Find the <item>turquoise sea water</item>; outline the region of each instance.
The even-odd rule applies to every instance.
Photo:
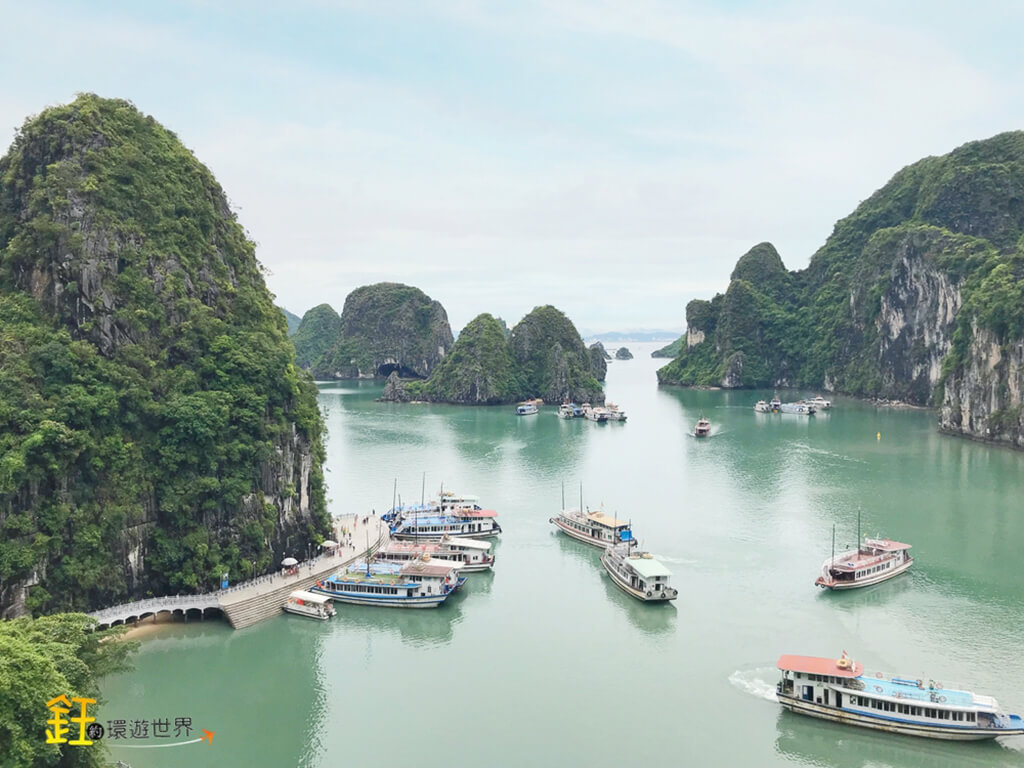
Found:
[[[321,400],[330,432],[327,476],[333,514],[380,512],[390,506],[395,477],[404,501],[419,501],[424,472],[428,497],[440,487],[479,495],[503,523],[494,574],[471,574],[465,592],[436,611],[409,611],[342,606],[329,624],[287,615],[236,633],[220,622],[166,626],[145,640],[133,673],[107,679],[100,720],[190,716],[197,725],[217,732],[212,745],[111,751],[136,768],[185,765],[335,768],[353,765],[621,766],[641,763],[747,766],[1024,766],[1024,737],[979,744],[949,744],[863,731],[785,713],[773,700],[776,658],[783,653],[835,656],[845,649],[870,670],[956,683],[996,697],[1006,710],[1024,712],[1024,568],[1024,454],[938,435],[930,411],[886,409],[838,397],[832,411],[812,418],[753,413],[751,405],[771,393],[658,389],[649,345],[630,345],[637,359],[610,364],[606,392],[630,414],[627,424],[559,420],[549,405],[537,416],[515,417],[511,409],[375,403],[379,384],[347,382],[322,385]],[[672,569],[681,597],[672,605],[644,605],[617,591],[599,565],[599,551],[558,534],[548,520],[561,504],[562,481],[569,505],[577,503],[581,481],[586,504],[632,519],[637,536]],[[822,593],[813,586],[837,525],[837,547],[854,544],[859,511],[864,532],[912,543],[916,562],[910,573],[882,585],[850,593]],[[712,421],[713,437],[698,441],[690,433],[701,413]]]

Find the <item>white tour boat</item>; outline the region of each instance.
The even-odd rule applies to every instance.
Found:
[[[493,567],[496,557],[490,553],[491,543],[468,538],[453,539],[443,538],[439,543],[420,543],[408,541],[393,541],[377,552],[376,559],[387,561],[403,562],[417,559],[429,554],[430,562],[451,561],[461,564],[461,573],[485,571]]]
[[[291,593],[283,607],[284,611],[298,615],[301,615],[320,620],[326,620],[335,615],[335,611],[328,597],[302,590],[296,590]]]
[[[1024,734],[1024,721],[1019,715],[1000,712],[998,702],[993,698],[968,691],[946,688],[933,681],[877,675],[865,675],[863,665],[850,659],[845,653],[837,659],[789,655],[782,655],[777,664],[782,676],[776,690],[777,699],[782,706],[794,712],[846,724],[922,737],[949,740],[983,740],[1003,736]]]
[[[701,416],[696,425],[694,431],[694,435],[697,437],[705,437],[710,436],[711,430],[711,425],[709,420],[703,416]]]
[[[772,412],[780,412],[782,404],[778,396],[776,394],[769,403],[769,407]]]
[[[851,589],[876,584],[896,576],[910,568],[914,561],[908,551],[911,545],[884,539],[867,538],[859,548],[838,554],[834,554],[823,563],[821,573],[815,582],[817,586],[833,590]]]
[[[635,545],[630,522],[619,520],[605,513],[603,509],[595,512],[584,512],[579,509],[564,509],[548,521],[573,538],[600,547],[605,547],[626,542]]]
[[[677,599],[678,591],[669,585],[670,571],[649,553],[636,550],[628,542],[606,548],[601,558],[602,564],[610,575],[614,583],[628,594],[642,601],[667,601]]]
[[[802,402],[795,403],[781,403],[778,410],[782,413],[801,415],[812,415],[817,411],[814,405]]]
[[[584,404],[584,416],[589,420],[600,423],[606,423],[609,419],[609,413],[607,409],[601,406],[591,406],[588,404]]]
[[[518,404],[515,411],[516,415],[522,416],[529,415],[533,415],[538,413],[538,409],[536,405],[531,402]]]
[[[769,403],[763,400],[759,400],[754,406],[754,411],[761,413],[769,413],[773,410]]]
[[[364,605],[416,608],[426,608],[437,607],[465,583],[465,577],[459,577],[460,564],[448,561],[432,562],[427,555],[421,559],[404,563],[384,562],[367,562],[354,564],[347,569],[315,584],[310,590],[326,596],[334,601]]]
[[[608,413],[608,419],[611,421],[620,421],[625,422],[627,419],[627,415],[624,409],[613,403],[606,403],[605,407]]]
[[[817,408],[822,410],[826,410],[831,408],[831,402],[819,395],[818,395],[808,401]]]
[[[407,514],[390,523],[390,533],[393,538],[401,540],[438,542],[445,536],[452,538],[468,537],[473,538],[487,538],[496,536],[501,533],[501,528],[496,520],[497,512],[492,510],[452,509],[445,513]]]

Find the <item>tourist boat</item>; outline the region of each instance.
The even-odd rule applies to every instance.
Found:
[[[434,562],[426,555],[421,559],[404,563],[388,562],[366,562],[354,564],[344,571],[316,583],[310,590],[328,597],[333,601],[356,604],[410,608],[426,608],[437,607],[465,583],[465,577],[459,576],[460,564],[446,561]]]
[[[702,415],[695,426],[694,433],[696,437],[706,437],[710,435],[711,429],[710,421]]]
[[[907,570],[914,563],[908,551],[911,545],[884,539],[866,538],[857,549],[834,555],[834,543],[835,533],[833,527],[833,555],[822,564],[821,575],[814,581],[817,586],[833,590],[843,590],[873,585],[894,577]]]
[[[556,516],[549,519],[550,522],[572,538],[600,547],[605,547],[626,542],[631,546],[636,544],[629,522],[619,520],[605,513],[603,509],[593,512],[576,509],[563,509]]]
[[[538,414],[538,409],[536,405],[531,402],[523,403],[516,406],[515,414],[521,416],[530,415]]]
[[[769,404],[769,403],[763,400],[759,400],[754,406],[754,411],[762,413],[768,413],[772,412],[773,408]]]
[[[780,400],[776,394],[769,403],[769,407],[772,412],[780,412],[782,404]]]
[[[563,403],[559,408],[557,414],[559,418],[566,419],[571,419],[576,417],[576,411],[579,407],[572,403]]]
[[[606,403],[605,407],[608,413],[608,420],[613,421],[620,421],[625,422],[627,419],[627,415],[625,411],[617,405],[613,403]]]
[[[826,410],[831,408],[831,402],[819,395],[818,395],[808,401],[817,408],[821,410]]]
[[[335,615],[335,610],[327,597],[302,590],[296,590],[289,595],[282,609],[287,612],[320,620],[326,620]]]
[[[433,501],[435,508],[440,510],[463,509],[480,510],[483,508],[479,504],[479,497],[471,495],[458,494],[454,492],[441,490],[438,499]]]
[[[641,601],[656,602],[675,600],[679,592],[668,584],[671,572],[648,552],[642,552],[633,548],[628,542],[606,548],[601,558],[602,564],[610,575],[614,583],[627,593]]]
[[[968,691],[946,688],[933,681],[877,675],[865,675],[863,665],[850,659],[845,652],[837,659],[789,655],[780,656],[777,665],[783,676],[775,689],[779,703],[791,711],[837,722],[910,735],[947,740],[981,740],[1024,733],[1024,721],[1019,715],[1000,712],[998,702],[993,698]]]
[[[449,561],[462,564],[460,573],[477,572],[492,569],[496,557],[490,553],[491,546],[489,542],[467,538],[453,539],[443,537],[439,543],[425,543],[406,541],[393,541],[377,552],[376,559],[386,561],[403,562],[417,559],[429,554],[430,562]]]
[[[446,514],[436,514],[403,516],[400,520],[391,522],[390,531],[392,537],[399,540],[438,542],[445,536],[452,538],[483,538],[494,537],[501,533],[501,528],[495,519],[498,513],[492,510],[476,510],[463,509],[453,510]]]
[[[583,404],[584,416],[588,419],[595,422],[602,423],[609,421],[609,413],[604,407],[598,406],[590,406],[590,404]]]
[[[778,410],[783,413],[802,415],[813,415],[816,410],[815,406],[804,402],[798,402],[794,403],[781,403]]]

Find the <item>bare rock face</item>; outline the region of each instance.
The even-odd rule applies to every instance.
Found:
[[[627,347],[621,347],[616,351],[615,356],[615,360],[629,360],[633,359],[633,355]]]
[[[412,399],[399,376],[397,371],[392,371],[388,377],[382,394],[379,400],[386,402],[408,402]]]

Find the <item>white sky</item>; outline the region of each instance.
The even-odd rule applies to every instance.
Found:
[[[1024,28],[1024,4],[1005,2],[680,2],[645,0],[478,2],[471,0],[307,0],[285,4],[241,0],[161,2],[0,2],[6,42],[0,50],[0,143],[8,143],[25,117],[86,90],[131,100],[177,133],[218,178],[254,240],[278,303],[299,314],[323,301],[340,310],[350,289],[384,279],[416,285],[445,305],[454,330],[485,310],[513,323],[536,305],[551,303],[566,311],[582,330],[683,328],[685,302],[723,290],[736,259],[760,240],[773,241],[789,268],[802,268],[840,219],[906,164],[974,139],[1024,127],[1019,29]]]

